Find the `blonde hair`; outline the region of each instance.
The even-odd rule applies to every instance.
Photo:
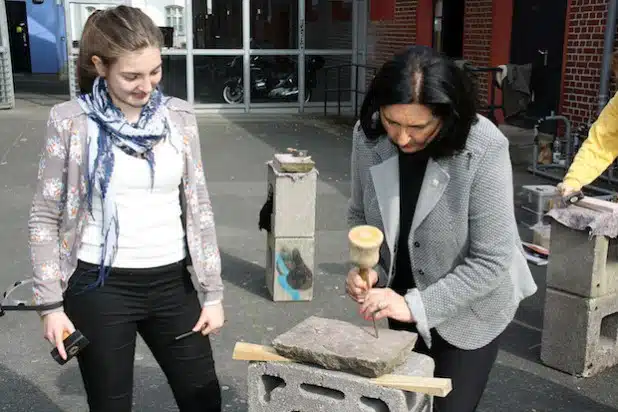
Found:
[[[116,62],[123,54],[137,51],[150,47],[161,48],[163,41],[163,36],[161,31],[154,23],[151,18],[138,8],[121,5],[110,9],[96,11],[90,15],[86,22],[81,36],[77,67],[78,84],[81,93],[91,93],[94,81],[98,75],[92,60],[93,56],[98,56],[104,64],[108,67]]]

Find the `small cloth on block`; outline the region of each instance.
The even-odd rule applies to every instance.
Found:
[[[543,221],[550,224],[552,219],[569,228],[589,232],[590,236],[605,236],[609,238],[614,238],[618,237],[618,213],[614,213],[594,210],[574,205],[564,208],[554,208],[544,215]]]
[[[414,348],[418,335],[411,332],[386,329],[380,329],[378,338],[374,337],[373,326],[363,327],[343,321],[312,316],[273,340],[273,346],[280,355],[296,361],[318,365],[330,370],[336,370],[348,372],[371,378],[375,378],[390,373],[404,362]]]

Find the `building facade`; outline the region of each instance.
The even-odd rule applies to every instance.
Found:
[[[86,19],[94,10],[124,4],[141,7],[165,34],[163,87],[167,93],[188,100],[199,109],[248,112],[259,109],[291,112],[353,110],[361,103],[367,83],[384,60],[403,47],[413,44],[432,46],[450,57],[467,61],[474,67],[493,68],[506,64],[531,65],[535,68],[535,98],[528,111],[531,117],[540,117],[555,112],[565,115],[576,123],[590,120],[596,113],[598,99],[608,0],[62,0],[0,0],[23,17],[9,17],[8,34],[0,48],[11,49],[13,71],[28,66],[32,72],[68,72],[71,95],[77,94],[75,59],[82,28]],[[479,88],[479,100],[486,103],[493,89],[492,73],[475,73]],[[16,50],[24,44],[29,45],[30,51]],[[495,110],[496,118],[501,121],[503,112]],[[500,103],[500,90],[495,91]]]
[[[609,2],[605,0],[385,0],[392,8],[391,13],[370,24],[368,46],[368,63],[378,65],[400,47],[410,44],[421,44],[436,47],[451,57],[468,61],[476,67],[494,67],[511,63],[520,65],[529,64],[535,69],[537,95],[529,110],[531,117],[547,116],[553,111],[566,116],[575,124],[589,121],[595,117],[598,106],[605,29]],[[488,101],[491,75],[483,75],[479,80],[480,98]],[[498,110],[495,117],[502,119],[502,113]]]
[[[64,9],[69,9],[66,26],[71,45],[69,55],[69,75],[71,94],[77,94],[75,62],[79,48],[79,40],[85,20],[95,10],[122,4],[128,4],[140,8],[160,26],[165,36],[163,89],[168,94],[188,100],[199,110],[248,112],[259,109],[296,112],[323,110],[324,105],[349,107],[352,101],[350,89],[356,72],[350,65],[362,61],[365,45],[358,45],[360,21],[366,21],[366,2],[347,0],[110,0],[106,2],[87,0],[66,0]]]

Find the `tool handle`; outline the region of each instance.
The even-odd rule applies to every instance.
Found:
[[[371,288],[371,286],[369,283],[369,273],[370,269],[368,268],[359,268],[359,274],[364,282],[366,282],[369,288]]]
[[[364,281],[367,282],[368,282],[369,268],[359,268],[359,274]]]

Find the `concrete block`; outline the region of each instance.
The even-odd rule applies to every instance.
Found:
[[[551,229],[550,254],[547,271],[547,286],[584,297],[598,297],[618,292],[618,240],[600,236],[590,237],[586,231],[581,231],[568,228],[552,219]]]
[[[282,173],[276,169],[272,161],[267,164],[267,190],[273,194],[272,234],[276,237],[313,237],[315,233],[317,182],[317,169],[307,173]]]
[[[265,279],[269,291],[274,301],[309,301],[313,299],[315,239],[311,237],[280,238],[269,234],[267,240],[266,273]]]
[[[248,412],[421,412],[431,412],[433,407],[433,397],[424,394],[408,392],[380,386],[363,377],[338,371],[332,371],[315,366],[297,363],[277,362],[254,362],[249,364],[248,379]],[[434,376],[434,362],[430,357],[410,351],[410,356],[404,365],[396,369],[394,373],[412,376]]]
[[[546,294],[541,350],[541,360],[549,366],[573,375],[588,377],[595,375],[608,368],[618,364],[618,295],[611,294],[596,298],[586,298],[553,289],[548,287]]]

